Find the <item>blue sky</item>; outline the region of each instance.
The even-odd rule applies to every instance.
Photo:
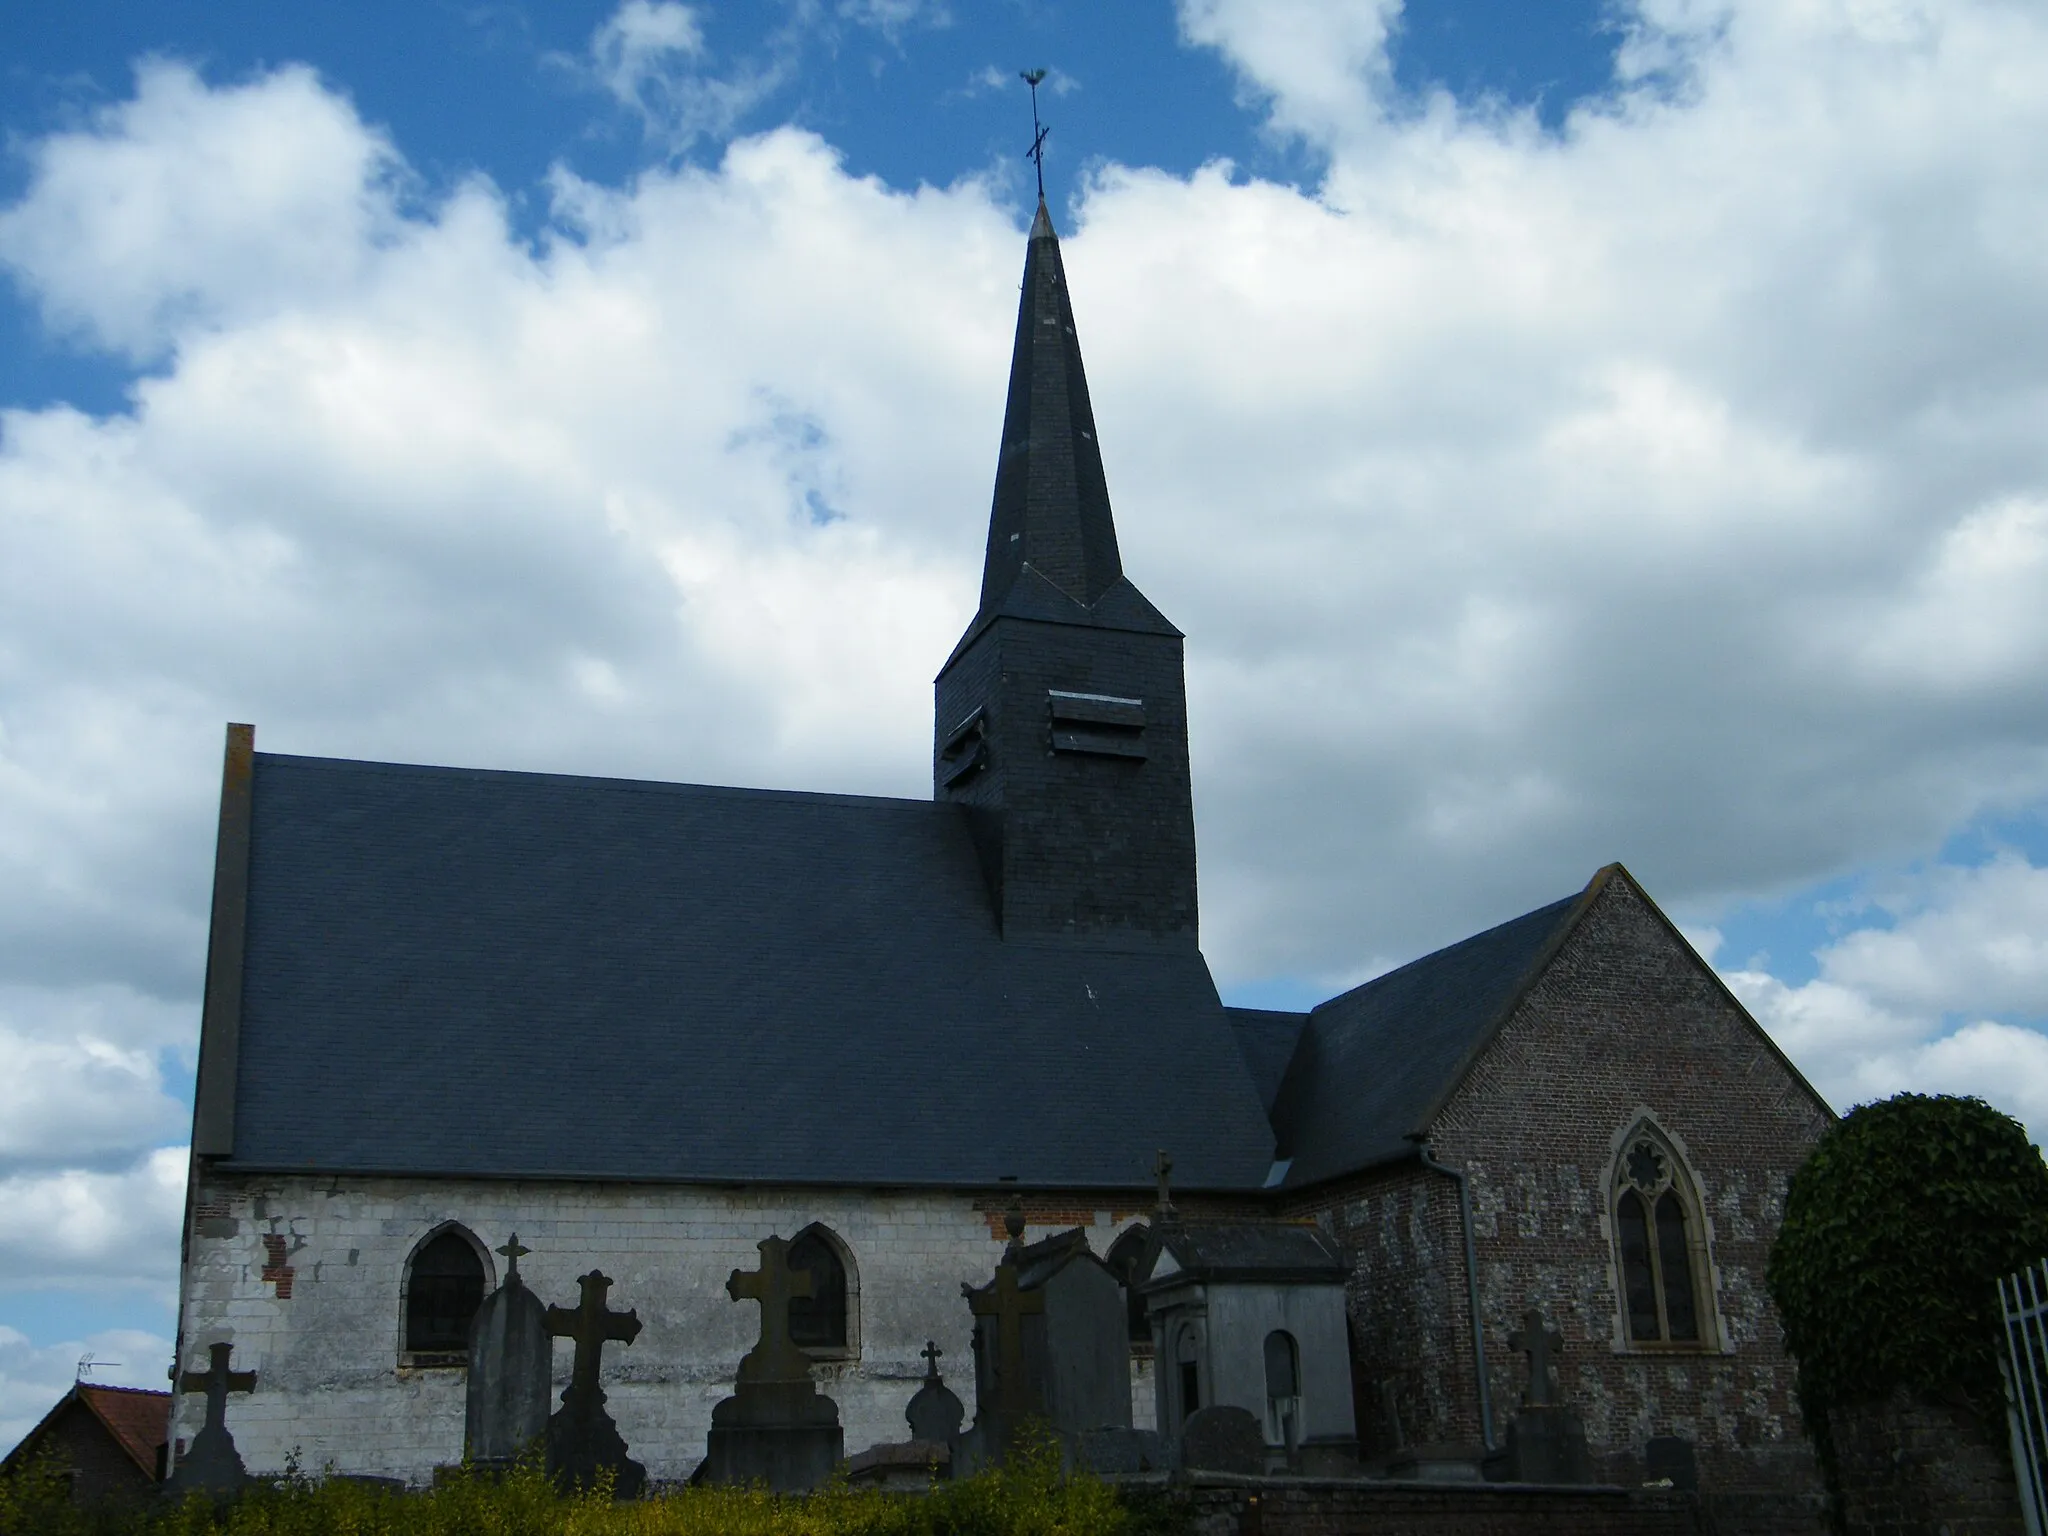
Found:
[[[0,1079],[0,1443],[33,1421],[89,1348],[141,1383],[164,1369],[221,722],[252,719],[269,750],[903,794],[923,792],[930,674],[971,607],[1030,179],[1024,66],[1047,67],[1048,193],[1064,235],[1128,567],[1189,636],[1207,953],[1233,999],[1303,1004],[1575,888],[1609,858],[1626,861],[1838,1106],[1908,1087],[1975,1093],[2048,1127],[2048,241],[2048,31],[2003,0],[1508,4],[1503,0],[1206,0],[1120,5],[903,0],[535,5],[89,4],[18,9],[0,69]]]

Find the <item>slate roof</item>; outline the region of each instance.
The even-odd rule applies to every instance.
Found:
[[[1230,1007],[1225,1010],[1261,1102],[1270,1116],[1289,1061],[1297,1046],[1307,1014],[1270,1010]]]
[[[1272,1135],[1201,956],[1002,942],[961,808],[941,803],[255,755],[231,1167],[338,1172],[840,1184],[1148,1187],[1156,1148],[1171,1145],[1186,1188],[1258,1188],[1272,1160]]]
[[[1271,1107],[1281,1158],[1291,1160],[1284,1186],[1291,1189],[1407,1155],[1426,1118],[1484,1044],[1575,915],[1583,893],[1555,902],[1399,968],[1312,1009]]]
[[[1158,1223],[1151,1248],[1140,1262],[1141,1288],[1152,1289],[1192,1281],[1219,1282],[1343,1281],[1349,1269],[1333,1240],[1313,1224],[1270,1221],[1237,1223]],[[1178,1268],[1167,1276],[1156,1273],[1160,1253],[1170,1253]]]

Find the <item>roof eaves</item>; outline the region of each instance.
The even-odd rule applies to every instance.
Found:
[[[117,1422],[105,1410],[98,1397],[101,1393],[145,1396],[152,1399],[168,1399],[169,1393],[148,1390],[93,1386],[78,1382],[74,1390],[94,1416],[143,1472],[154,1481],[157,1476],[155,1446],[144,1447],[137,1444],[129,1434],[129,1427]],[[167,1402],[164,1409],[168,1426],[169,1406]]]

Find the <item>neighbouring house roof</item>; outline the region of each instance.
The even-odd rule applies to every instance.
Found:
[[[0,1463],[0,1471],[11,1468],[30,1455],[60,1418],[69,1413],[83,1413],[99,1424],[146,1477],[154,1481],[161,1475],[162,1449],[167,1442],[171,1411],[171,1393],[165,1391],[77,1382]]]
[[[232,1092],[230,1168],[731,1182],[1145,1186],[1158,1147],[1172,1146],[1187,1188],[1258,1188],[1272,1161],[1272,1133],[1203,959],[1190,952],[1003,942],[963,810],[945,803],[255,755],[249,781],[246,922],[232,1074],[202,1068],[202,1095]]]

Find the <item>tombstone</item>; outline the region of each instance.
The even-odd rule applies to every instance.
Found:
[[[1185,1420],[1180,1439],[1180,1462],[1185,1471],[1260,1475],[1267,1470],[1267,1448],[1264,1427],[1258,1417],[1245,1408],[1226,1404],[1215,1404],[1199,1409]]]
[[[485,1468],[506,1466],[547,1430],[552,1373],[552,1339],[546,1307],[524,1283],[517,1269],[518,1258],[531,1251],[520,1244],[515,1232],[507,1245],[494,1250],[509,1260],[503,1284],[483,1300],[471,1328],[467,1380],[465,1458],[473,1465]]]
[[[808,1492],[827,1480],[843,1457],[843,1434],[835,1402],[818,1392],[811,1377],[809,1357],[789,1339],[788,1301],[811,1294],[812,1279],[808,1270],[790,1270],[787,1240],[774,1236],[759,1242],[760,1268],[749,1273],[734,1269],[726,1285],[732,1300],[753,1299],[761,1305],[761,1329],[758,1343],[740,1362],[734,1394],[714,1406],[705,1462],[694,1479],[717,1484],[763,1483],[776,1492]]]
[[[920,1388],[907,1406],[906,1415],[913,1441],[950,1447],[959,1436],[965,1417],[965,1409],[960,1399],[944,1385],[936,1364],[943,1352],[929,1339],[922,1354],[927,1362],[927,1374]]]
[[[645,1489],[645,1467],[629,1458],[627,1446],[604,1405],[607,1399],[599,1384],[602,1347],[608,1340],[630,1345],[642,1328],[635,1311],[615,1312],[608,1308],[605,1297],[613,1281],[595,1270],[578,1278],[582,1297],[576,1309],[548,1306],[544,1320],[550,1337],[570,1338],[575,1343],[571,1382],[561,1395],[562,1407],[548,1420],[545,1428],[546,1470],[560,1486],[590,1488],[604,1471],[612,1473],[614,1497],[633,1499]]]
[[[1541,1314],[1532,1309],[1524,1313],[1523,1327],[1509,1336],[1509,1347],[1526,1355],[1529,1379],[1519,1409],[1510,1421],[1504,1453],[1489,1472],[1508,1481],[1545,1484],[1581,1484],[1593,1481],[1584,1428],[1577,1411],[1564,1402],[1555,1380],[1555,1352],[1563,1347],[1562,1335],[1546,1327]]]
[[[1072,1448],[1076,1437],[1095,1430],[1131,1428],[1128,1314],[1122,1284],[1092,1251],[1079,1228],[1025,1246],[1021,1210],[1009,1212],[1010,1244],[987,1286],[962,1288],[974,1318],[976,1357],[976,1418],[964,1459],[977,1467],[1003,1459],[1026,1424],[1037,1422]]]
[[[220,1501],[238,1494],[247,1483],[247,1473],[233,1439],[224,1422],[228,1393],[253,1393],[257,1382],[256,1372],[232,1372],[229,1367],[233,1344],[219,1341],[210,1346],[210,1368],[204,1372],[173,1373],[179,1390],[186,1393],[203,1392],[206,1397],[205,1420],[189,1448],[178,1458],[166,1491],[178,1498],[191,1491],[201,1491]]]

